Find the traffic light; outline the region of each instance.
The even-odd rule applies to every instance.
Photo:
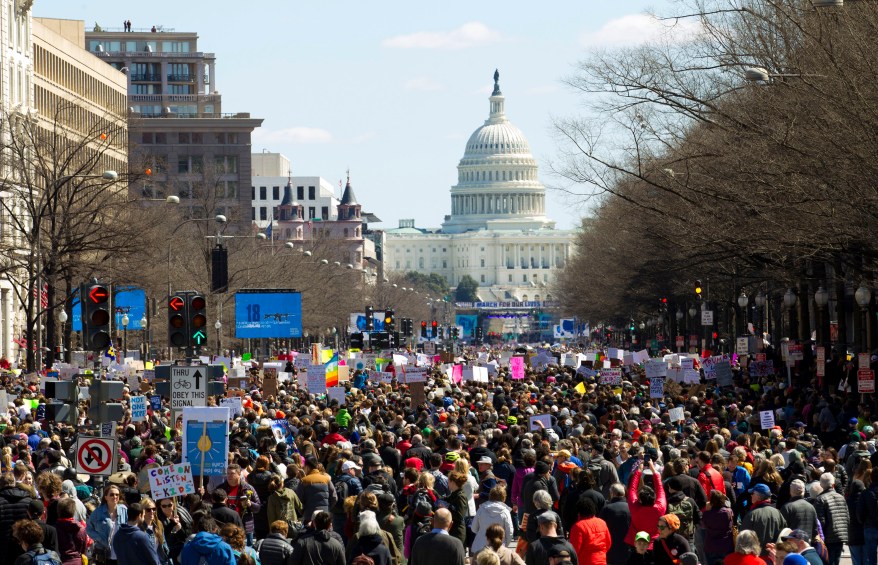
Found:
[[[475,331],[475,336],[476,340],[480,345],[483,340],[483,330],[481,326],[476,326]]]
[[[110,298],[110,286],[96,281],[92,283],[81,285],[80,292],[82,307],[82,314],[84,345],[84,349],[94,351],[103,351],[111,345],[111,314],[112,306]]]
[[[713,340],[717,340],[718,336],[718,332],[714,331],[713,333],[712,331],[712,338]]]
[[[385,309],[384,327],[384,331],[388,332],[392,332],[394,328],[394,313],[393,309]]]
[[[454,340],[458,339],[459,335],[459,329],[456,325],[451,328],[451,336]]]
[[[206,299],[203,295],[195,294],[190,296],[187,315],[188,319],[189,341],[190,346],[200,347],[205,343],[207,338],[206,331],[207,318],[206,307]]]
[[[187,295],[184,293],[177,293],[169,298],[168,305],[168,335],[169,345],[180,348],[188,346],[188,340],[186,322],[186,301]]]
[[[443,327],[439,327],[438,330],[438,338],[441,339],[439,340],[444,339],[444,329]]]
[[[702,284],[700,280],[696,280],[695,282],[694,291],[696,295],[699,299],[701,298],[702,290]]]
[[[355,349],[364,350],[364,340],[363,333],[359,332],[350,334],[350,348]]]
[[[211,262],[211,292],[216,293],[226,292],[228,289],[228,250],[219,243],[212,249]]]
[[[372,306],[366,306],[365,313],[366,330],[371,332],[374,328],[374,318],[373,320],[374,312]]]
[[[425,338],[429,338],[429,335],[427,329],[427,322],[422,320],[421,325],[421,337],[427,339]]]
[[[437,337],[438,333],[438,323],[436,320],[432,320],[431,325],[431,333],[430,337],[435,339]]]
[[[122,404],[118,402],[111,402],[123,398],[125,382],[119,381],[103,381],[94,379],[88,387],[90,400],[88,412],[88,416],[92,423],[98,423],[114,421],[121,421],[124,416],[124,408]]]

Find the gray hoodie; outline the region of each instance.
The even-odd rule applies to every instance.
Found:
[[[78,499],[74,483],[70,479],[62,481],[62,492],[75,501],[76,507],[73,520],[84,523],[87,519],[87,510],[83,503]]]

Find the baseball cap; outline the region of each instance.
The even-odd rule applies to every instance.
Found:
[[[801,555],[796,553],[791,553],[784,558],[783,565],[810,565],[807,559]]]
[[[493,465],[493,461],[489,458],[491,457],[483,456],[475,463],[480,464],[484,464]]]
[[[363,457],[364,466],[365,465],[369,467],[376,466],[381,466],[382,462],[381,458],[377,455],[373,453],[370,453]]]
[[[635,536],[635,541],[640,541],[640,540],[648,542],[652,541],[651,540],[650,534],[645,531],[639,531]]]
[[[756,493],[767,496],[771,494],[770,488],[765,483],[761,483],[756,485],[752,488],[747,491],[750,493]]]
[[[538,524],[553,522],[556,524],[560,524],[561,522],[560,517],[553,511],[545,511],[537,516]]]
[[[347,472],[352,469],[360,470],[362,468],[355,463],[355,462],[348,460],[349,461],[345,461],[342,465],[342,472]]]
[[[795,539],[805,541],[809,541],[809,537],[807,533],[799,529],[795,529],[781,539],[785,541],[785,540],[789,539]]]

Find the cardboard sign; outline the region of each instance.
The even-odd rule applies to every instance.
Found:
[[[621,384],[622,376],[621,369],[617,368],[611,368],[609,369],[602,369],[600,372],[600,383],[603,385],[609,385],[616,386]]]
[[[666,362],[662,360],[650,359],[645,366],[646,378],[652,380],[652,379],[663,378],[667,376],[668,367]]]
[[[151,409],[155,411],[157,410],[161,410],[162,406],[161,403],[161,395],[154,395],[149,397]]]
[[[685,420],[684,407],[674,407],[669,410],[669,417],[671,422],[677,422]]]
[[[547,429],[551,428],[552,424],[550,414],[542,414],[530,416],[529,421],[529,431],[538,431],[541,429],[537,424],[538,421],[543,423],[544,428]]]
[[[874,371],[869,369],[860,369],[857,371],[858,393],[875,393],[875,384]]]
[[[733,386],[733,377],[730,361],[720,361],[714,365],[715,373],[718,387]]]
[[[115,437],[115,433],[117,428],[117,423],[114,421],[108,422],[101,423],[100,436],[110,438]]]
[[[380,383],[391,384],[394,376],[394,374],[390,372],[378,372],[374,374],[374,380]]]
[[[640,351],[633,353],[632,360],[632,364],[640,364],[645,363],[649,361],[649,355],[648,350],[645,349]]]
[[[524,366],[524,359],[521,357],[511,357],[509,360],[509,365],[511,374],[511,378],[515,380],[519,380],[524,379],[525,375]]]
[[[803,345],[799,344],[789,344],[788,349],[788,359],[791,361],[802,361],[804,358]]]
[[[243,407],[243,399],[240,397],[231,397],[229,398],[224,398],[220,400],[220,406],[227,407],[230,409],[231,414],[232,418],[239,416],[244,414]]]
[[[650,398],[659,399],[664,397],[664,390],[665,378],[654,378],[650,380]]]
[[[147,418],[147,400],[145,396],[135,396],[130,398],[131,420],[134,422],[145,421]]]
[[[148,469],[149,483],[153,499],[157,501],[160,500],[194,493],[195,491],[191,467],[191,463],[181,463],[164,467],[159,467]]]
[[[342,387],[329,387],[327,390],[327,395],[330,401],[337,400],[340,406],[345,406],[346,402],[345,391],[345,387],[341,386]]]
[[[307,371],[306,380],[308,392],[311,394],[320,394],[326,392],[326,387],[325,366],[321,364],[317,365],[309,365]]]
[[[227,407],[190,407],[183,409],[183,430],[182,434],[183,448],[182,458],[184,463],[190,463],[199,475],[206,476],[225,475],[228,463],[229,443],[228,430],[231,410]]]
[[[773,362],[769,361],[754,361],[748,365],[751,377],[768,377],[774,375],[774,369]]]
[[[426,383],[429,371],[425,368],[407,366],[405,373],[405,381],[407,384],[418,383]]]
[[[775,425],[775,421],[774,412],[770,410],[765,411],[760,411],[760,422],[762,430],[767,430],[773,428]]]
[[[265,369],[265,373],[263,381],[263,394],[265,398],[276,396],[278,391],[278,375],[276,370],[272,369]]]

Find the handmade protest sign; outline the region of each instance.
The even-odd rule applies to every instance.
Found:
[[[154,500],[160,500],[195,493],[194,485],[190,463],[181,463],[173,465],[148,469],[149,483],[150,489]]]

